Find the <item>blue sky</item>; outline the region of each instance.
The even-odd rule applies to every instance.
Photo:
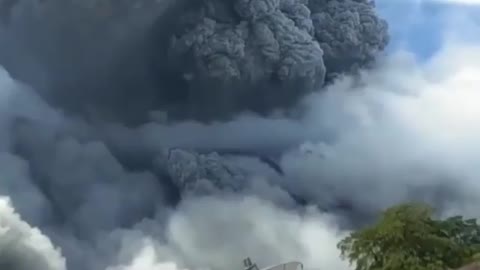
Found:
[[[392,39],[389,50],[405,49],[415,53],[419,58],[424,59],[430,57],[434,52],[438,50],[442,43],[442,37],[448,24],[451,24],[454,15],[456,19],[468,19],[471,24],[480,25],[480,4],[460,4],[453,0],[448,3],[439,1],[411,0],[377,0],[377,7],[380,14],[389,22]],[[457,35],[464,39],[473,40],[478,39],[480,42],[480,37],[465,27],[453,27]]]

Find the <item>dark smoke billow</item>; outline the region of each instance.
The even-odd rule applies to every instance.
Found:
[[[288,0],[234,1],[167,1],[140,1],[132,2],[88,1],[84,2],[49,0],[45,1],[5,1],[10,9],[4,35],[2,54],[3,64],[15,76],[44,90],[44,96],[61,108],[125,120],[140,121],[152,110],[165,110],[172,119],[226,120],[245,110],[268,115],[273,110],[292,106],[303,96],[323,86],[326,78],[331,78],[337,74],[354,71],[372,62],[377,54],[384,49],[388,41],[387,24],[375,14],[373,1],[316,1]]]
[[[428,201],[442,210],[476,215],[478,163],[479,111],[471,101],[479,98],[471,88],[478,84],[480,56],[478,46],[446,49],[427,65],[419,65],[403,54],[377,59],[388,42],[386,22],[376,15],[374,2],[357,0],[189,1],[100,1],[21,0],[2,2],[0,37],[0,81],[0,268],[12,270],[126,270],[235,269],[246,255],[254,258],[261,266],[292,259],[303,261],[308,269],[350,269],[347,263],[340,260],[334,244],[351,229],[368,222],[384,207],[409,199]]]

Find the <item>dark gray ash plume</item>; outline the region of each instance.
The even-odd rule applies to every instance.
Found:
[[[464,194],[476,189],[465,179],[464,185],[452,184],[466,175],[478,175],[459,154],[455,167],[440,161],[471,144],[456,141],[442,154],[430,152],[442,146],[434,135],[427,136],[404,123],[396,101],[406,102],[414,113],[423,111],[389,90],[398,90],[398,81],[407,82],[416,77],[390,59],[378,61],[389,40],[387,23],[377,15],[374,2],[365,0],[105,0],[0,0],[0,67],[0,102],[0,268],[12,270],[161,270],[199,269],[220,270],[240,268],[243,257],[252,256],[262,266],[292,259],[301,260],[311,269],[350,269],[339,257],[334,244],[347,230],[369,221],[383,207],[408,199],[430,201],[444,210],[479,201]]]
[[[107,1],[20,1],[6,3],[4,34],[5,40],[0,57],[4,66],[18,78],[45,90],[44,96],[59,106],[86,114],[137,122],[146,117],[148,111],[161,109],[168,112],[172,119],[226,120],[245,110],[268,115],[272,110],[290,108],[306,94],[319,89],[325,84],[325,79],[347,72],[353,72],[371,63],[388,43],[387,23],[377,16],[372,1],[278,0],[257,0],[150,1],[117,2]],[[29,55],[12,59],[16,55]],[[128,104],[129,112],[123,110]]]

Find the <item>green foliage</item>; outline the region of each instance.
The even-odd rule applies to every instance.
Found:
[[[370,227],[352,233],[338,244],[342,257],[347,259],[356,265],[356,270],[437,270],[457,268],[474,259],[480,251],[480,227],[474,219],[464,220],[460,215],[443,220],[436,220],[432,217],[433,209],[426,205],[412,203],[395,206],[386,210],[377,223]]]

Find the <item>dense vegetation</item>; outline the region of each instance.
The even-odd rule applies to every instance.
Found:
[[[456,216],[445,219],[436,219],[432,208],[424,204],[409,203],[392,207],[383,212],[379,220],[371,226],[352,233],[338,244],[343,258],[347,259],[356,266],[355,270],[431,270],[456,269],[475,260],[480,252],[480,227],[475,219],[465,219],[461,216]]]

